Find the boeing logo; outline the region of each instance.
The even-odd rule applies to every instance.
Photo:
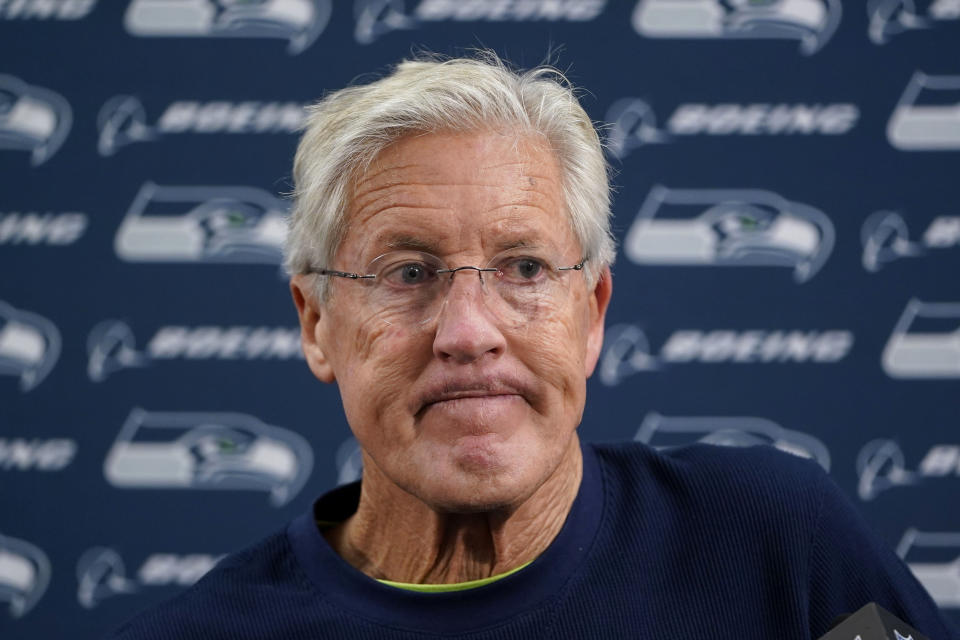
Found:
[[[59,358],[61,347],[61,338],[58,329],[52,322],[41,316],[30,312],[19,310],[0,299],[0,375],[10,375],[19,377],[21,391],[27,392],[36,387],[51,371]]]
[[[194,584],[214,567],[225,555],[193,554],[154,553],[147,557],[139,569],[137,574],[139,582],[146,586],[166,586],[173,585],[185,587]]]
[[[78,582],[77,599],[83,608],[92,609],[104,599],[114,595],[132,593],[138,591],[138,586],[136,582],[127,578],[125,566],[123,560],[115,550],[108,548],[96,547],[88,550],[80,557],[76,570]]]
[[[834,243],[834,227],[827,216],[811,206],[787,200],[772,192],[753,189],[673,189],[656,184],[651,190],[626,235],[623,249],[628,259],[639,265],[678,266],[775,266],[792,268],[795,282],[805,283],[818,272],[832,251]]]
[[[840,21],[842,10],[840,0],[683,0],[639,0],[632,15],[632,25],[639,35],[654,38],[703,39],[799,39],[801,52],[808,55],[816,53],[830,40]]]
[[[866,219],[862,227],[861,238],[863,246],[862,263],[866,271],[875,272],[890,262],[903,258],[922,256],[933,250],[946,249],[960,246],[960,216],[939,216],[933,219],[919,240],[911,240],[907,224],[900,212],[888,211],[878,211]]]
[[[88,337],[88,377],[95,382],[101,382],[118,370],[148,366],[153,362],[179,359],[191,361],[210,360],[286,360],[303,358],[298,328],[273,327],[161,326],[153,335],[142,352],[138,350],[133,332],[127,323],[117,320],[107,320],[95,326]]]
[[[653,144],[675,142],[680,138],[699,135],[718,136],[776,136],[843,135],[852,130],[859,120],[860,111],[856,104],[848,103],[814,104],[721,104],[683,103],[677,106],[661,129],[652,107],[641,98],[623,98],[613,103],[607,112],[606,121],[612,123],[607,138],[607,148],[614,157],[621,159],[637,148]]]
[[[153,553],[145,559],[134,578],[127,577],[124,560],[116,550],[108,547],[95,547],[86,551],[78,561],[76,569],[78,583],[77,600],[85,609],[92,609],[105,599],[118,595],[135,593],[144,588],[169,586],[188,587],[196,582],[214,567],[223,555],[198,554]]]
[[[96,0],[0,0],[0,19],[13,20],[47,20],[70,21],[78,20],[87,16],[96,7]]]
[[[924,0],[917,2],[913,0],[870,0],[866,6],[869,20],[868,33],[870,40],[878,45],[886,44],[894,36],[908,31],[923,30],[935,27],[947,21],[955,21],[960,19],[960,0],[934,0],[927,3],[926,11],[918,10],[917,4],[924,5]]]
[[[909,528],[905,532],[895,551],[908,566],[940,608],[960,609],[960,531],[938,532],[922,531],[915,528]]]
[[[35,166],[42,164],[51,158],[65,141],[72,124],[72,112],[69,104],[62,96],[47,89],[29,85],[18,78],[7,75],[0,75],[0,149],[10,149],[30,152],[31,164]]]
[[[606,0],[419,0],[410,11],[405,0],[355,0],[354,10],[356,23],[355,38],[358,43],[369,44],[390,31],[415,29],[426,23],[434,23],[444,21],[470,22],[479,21],[504,22],[549,21],[585,22],[592,20],[599,16],[605,8]]]
[[[22,213],[16,212],[0,213],[0,245],[35,245],[65,246],[75,243],[85,232],[89,224],[88,216],[84,213],[74,212],[53,213],[49,212],[43,214],[32,212]]]
[[[0,438],[0,470],[55,472],[63,470],[73,461],[77,451],[77,444],[75,440],[63,438],[45,439]]]
[[[861,449],[856,462],[859,477],[858,488],[858,496],[865,501],[873,500],[882,492],[892,488],[915,485],[926,479],[955,476],[960,478],[960,445],[950,444],[940,444],[932,446],[914,471],[907,468],[903,453],[898,443],[887,439],[878,439],[869,442]]]
[[[28,542],[0,534],[0,602],[7,603],[10,616],[17,619],[30,611],[42,597],[48,586],[51,572],[49,560],[43,550]]]
[[[104,474],[109,483],[120,488],[192,489],[197,490],[256,490],[269,492],[271,504],[280,507],[292,500],[304,485],[313,468],[313,452],[306,440],[294,432],[266,424],[252,416],[238,413],[150,412],[135,407],[131,412],[107,455],[104,465]]]
[[[960,75],[948,76],[935,76],[916,71],[910,80],[893,112],[887,126],[887,136],[891,145],[903,151],[941,151],[960,150],[960,79]]]
[[[652,411],[646,415],[633,439],[658,448],[665,448],[700,443],[724,446],[744,447],[758,445],[772,446],[779,450],[815,461],[827,472],[830,468],[830,452],[820,440],[807,434],[786,429],[770,420],[757,417],[730,417],[714,416],[708,417],[678,416],[668,417]]]
[[[896,378],[960,378],[960,303],[927,303],[912,298],[906,306],[885,346],[882,356],[883,369],[890,376]]]
[[[302,125],[305,115],[305,105],[300,103],[212,101],[208,102],[178,101],[168,104],[155,124],[148,124],[145,110],[140,100],[134,96],[122,95],[108,100],[101,109],[98,118],[99,139],[98,150],[103,157],[115,154],[119,148],[133,143],[151,141],[165,135],[189,133],[202,134],[241,134],[296,133]]]
[[[846,358],[852,348],[854,337],[852,332],[843,330],[813,331],[715,330],[711,331],[679,330],[672,332],[656,355],[653,350],[644,330],[632,323],[611,326],[606,333],[598,371],[600,381],[607,386],[615,386],[634,373],[655,371],[674,365],[695,363],[706,364],[732,363],[737,364],[810,363],[823,364],[834,363]]]
[[[111,374],[122,369],[148,366],[151,357],[136,350],[135,338],[131,329],[125,322],[117,320],[108,320],[100,323],[92,329],[87,341],[88,360],[87,373],[92,382],[102,382]]]
[[[260,189],[236,186],[160,186],[147,181],[140,189],[122,221],[115,238],[115,250],[121,259],[134,262],[177,262],[281,264],[283,243],[286,235],[285,215],[288,205],[278,198]]]
[[[332,10],[332,0],[260,0],[256,2],[238,2],[234,0],[184,0],[173,2],[169,0],[132,0],[124,16],[124,24],[127,31],[134,36],[147,37],[268,38],[287,39],[289,54],[300,54],[316,40],[326,27]]]

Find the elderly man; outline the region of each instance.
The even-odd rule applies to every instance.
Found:
[[[878,543],[815,464],[765,448],[727,449],[701,445],[662,453],[640,445],[582,446],[577,436],[587,384],[601,350],[604,316],[612,293],[608,186],[601,144],[592,124],[561,76],[545,68],[518,74],[489,54],[474,59],[405,61],[384,79],[332,93],[313,108],[295,162],[296,191],[286,258],[307,361],[317,379],[338,385],[347,419],[363,451],[363,482],[333,490],[277,535],[224,560],[192,590],[122,627],[120,638],[407,638],[448,634],[474,638],[593,637],[806,639],[822,635],[836,616],[874,600],[937,639],[950,636],[929,597],[894,555]]]

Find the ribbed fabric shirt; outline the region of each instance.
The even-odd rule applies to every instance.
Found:
[[[419,593],[384,585],[351,567],[327,544],[315,522],[343,520],[356,510],[360,484],[344,486],[321,497],[311,510],[260,543],[228,557],[188,591],[128,622],[109,637],[122,640],[185,639],[209,640],[353,638],[402,639],[444,636],[475,639],[540,638],[599,638],[783,640],[820,638],[836,617],[874,601],[935,640],[960,640],[907,567],[874,535],[832,481],[816,464],[768,447],[733,448],[697,445],[660,452],[633,442],[625,445],[584,445],[583,481],[563,527],[548,548],[530,566],[485,586],[447,593]]]

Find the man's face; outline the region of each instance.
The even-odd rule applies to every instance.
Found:
[[[443,298],[426,325],[382,312],[368,294],[370,281],[330,278],[329,298],[321,305],[309,294],[312,276],[296,276],[293,287],[304,331],[304,349],[312,370],[321,380],[338,382],[347,419],[364,452],[365,474],[385,478],[439,511],[468,512],[504,508],[521,503],[546,481],[577,442],[574,434],[584,407],[586,378],[592,373],[602,342],[603,318],[610,292],[609,271],[590,289],[582,271],[562,271],[563,296],[551,315],[522,323],[504,321],[489,283],[481,283],[476,271],[466,270],[443,277]],[[562,267],[579,263],[583,252],[570,228],[562,196],[561,177],[554,155],[537,141],[492,133],[438,133],[407,137],[387,148],[354,184],[347,215],[348,232],[329,268],[361,273],[374,258],[398,249],[414,249],[435,255],[451,267],[484,266],[507,246],[547,246]]]

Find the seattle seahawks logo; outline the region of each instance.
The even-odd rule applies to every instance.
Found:
[[[281,264],[283,244],[287,228],[285,220],[287,203],[261,189],[238,186],[163,186],[147,181],[142,186],[122,221],[115,238],[115,249],[120,258],[134,262],[177,262]]]
[[[329,20],[332,9],[332,0],[132,0],[124,16],[124,24],[129,33],[142,37],[278,38],[287,40],[289,54],[299,54],[310,46],[324,30]]]
[[[59,330],[51,321],[37,314],[17,309],[0,299],[0,375],[11,375],[19,378],[21,391],[30,391],[42,382],[53,368],[59,357],[61,349],[61,339]]]
[[[639,265],[682,266],[776,266],[792,268],[795,282],[805,283],[818,272],[834,247],[834,227],[825,214],[809,205],[789,201],[772,192],[753,189],[673,189],[657,184],[651,190],[625,237],[624,251],[628,259]]]
[[[34,607],[42,597],[48,586],[51,572],[49,560],[42,550],[29,542],[0,534],[0,602],[9,603],[9,613],[14,618],[22,617]]]
[[[639,0],[632,17],[634,29],[643,36],[655,38],[707,39],[729,39],[746,38],[799,40],[802,53],[809,55],[817,52],[829,41],[839,25],[842,10],[840,0],[683,0]]]
[[[60,95],[47,89],[29,85],[18,78],[7,75],[0,75],[0,149],[30,151],[31,165],[36,166],[49,160],[63,144],[72,125],[72,113],[69,103]]]
[[[237,413],[177,412],[154,412],[135,407],[131,412],[110,449],[104,463],[104,474],[109,483],[120,488],[155,488],[209,490],[252,490],[269,492],[272,505],[284,506],[297,495],[312,471],[313,452],[306,440],[296,432],[263,423],[253,416]]]
[[[918,70],[911,78],[905,89],[888,122],[887,135],[890,144],[902,151],[960,151],[960,111],[956,108],[960,100],[960,75],[929,75]]]

